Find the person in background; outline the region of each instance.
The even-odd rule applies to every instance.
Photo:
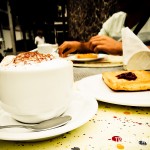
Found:
[[[89,41],[85,42],[73,41],[66,41],[61,44],[58,49],[59,49],[59,55],[62,57],[66,57],[68,54],[73,53],[90,53],[88,52],[95,53],[105,53],[115,55],[122,55],[122,49],[121,32],[122,28],[127,27],[129,27],[145,44],[149,45],[150,37],[150,17],[149,19],[150,13],[150,0],[136,1],[138,0],[118,0],[119,8],[120,6],[120,11],[113,14],[103,25],[98,35],[92,37]]]
[[[35,38],[35,45],[37,46],[41,44],[44,44],[45,42],[45,38],[42,30],[37,30],[37,36]]]

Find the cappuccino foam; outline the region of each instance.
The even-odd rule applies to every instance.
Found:
[[[2,61],[0,64],[2,70],[26,70],[30,69],[35,70],[33,69],[37,70],[47,68],[55,68],[62,66],[65,62],[65,60],[63,64],[61,64],[63,63],[59,61],[63,59],[55,59],[55,57],[51,54],[44,54],[37,52],[24,52],[22,53],[21,53],[16,56],[6,56]]]

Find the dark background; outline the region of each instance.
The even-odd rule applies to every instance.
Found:
[[[0,29],[1,33],[0,35],[3,36],[2,30],[4,29],[8,29],[8,31],[10,27],[8,19],[8,17],[7,8],[8,2],[11,9],[11,13],[13,21],[14,31],[19,30],[17,29],[21,30],[23,36],[23,40],[17,41],[16,42],[16,47],[17,51],[21,50],[22,51],[29,50],[35,48],[34,41],[35,36],[38,29],[42,29],[44,31],[44,35],[47,43],[55,43],[55,38],[54,29],[61,31],[63,31],[58,34],[57,33],[58,44],[60,44],[65,40],[67,40],[68,35],[68,25],[65,25],[65,22],[68,18],[64,16],[65,10],[65,6],[67,9],[67,1],[65,0],[44,0],[40,1],[36,0],[0,0]],[[54,24],[54,20],[55,22],[57,21],[63,23],[60,25],[55,26]],[[58,6],[61,6],[62,10],[61,11],[61,18],[59,14]],[[28,34],[29,38],[30,39],[26,39],[26,34]]]
[[[13,18],[14,26],[15,30],[18,30],[18,25],[20,28],[24,39],[20,41],[16,41],[17,51],[22,50],[29,50],[35,48],[34,42],[34,38],[36,34],[37,29],[41,29],[44,31],[44,35],[46,39],[46,42],[51,43],[55,43],[54,36],[55,38],[54,31],[54,27],[57,31],[57,41],[59,45],[66,40],[72,40],[87,41],[92,36],[97,34],[101,28],[103,23],[115,12],[117,11],[117,0],[44,0],[40,1],[36,0],[0,0],[0,29],[9,29],[9,26],[7,10],[7,2],[9,2],[11,9],[11,13]],[[62,6],[61,14],[62,12],[61,18],[59,14],[58,6]],[[54,20],[62,23],[61,25],[54,25]],[[25,37],[26,32],[30,36],[29,41]],[[65,10],[65,6],[67,9],[67,17],[64,16]],[[67,24],[64,23],[67,22]]]

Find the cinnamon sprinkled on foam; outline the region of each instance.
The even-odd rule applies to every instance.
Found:
[[[53,59],[54,57],[50,54],[44,54],[37,52],[24,52],[19,54],[18,54],[13,61],[14,64],[18,64],[21,63],[25,64],[38,63],[45,61],[48,61]]]

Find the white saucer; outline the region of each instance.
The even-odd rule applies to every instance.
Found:
[[[71,103],[68,109],[64,114],[65,115],[70,115],[72,116],[72,120],[70,122],[63,126],[56,128],[44,131],[37,132],[33,132],[29,130],[25,129],[14,128],[8,129],[0,129],[0,140],[19,141],[36,141],[43,140],[55,137],[70,131],[79,127],[89,121],[96,113],[98,108],[98,104],[96,100],[96,99],[90,97],[79,92],[74,92],[73,94]],[[13,124],[21,124],[19,123],[10,117],[10,115],[2,110],[2,108],[0,108],[0,125]]]
[[[104,83],[102,78],[102,74],[97,74],[99,75],[95,75],[84,78],[79,81],[76,82],[76,86],[79,91],[83,93],[87,93],[92,95],[94,97],[99,101],[101,101],[109,103],[123,105],[132,106],[136,106],[149,107],[150,105],[150,91],[146,91],[132,92],[125,92],[121,91],[117,92],[112,90]]]

